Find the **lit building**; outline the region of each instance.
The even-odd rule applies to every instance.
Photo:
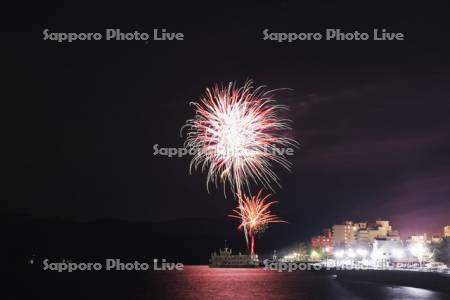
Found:
[[[373,228],[369,228],[368,232],[368,236],[369,242],[373,242],[375,239],[379,237],[379,231],[377,229]]]
[[[332,236],[333,242],[335,247],[343,247],[348,248],[353,243],[356,229],[354,229],[353,222],[351,221],[347,221],[343,224],[335,225],[333,225],[332,232]]]
[[[359,244],[368,244],[370,243],[369,236],[369,231],[366,229],[361,229],[357,231],[355,235],[355,242],[357,242]]]
[[[358,222],[360,223],[355,223],[353,227],[354,229],[354,240],[352,244],[352,246],[366,248],[370,245],[369,234],[369,230],[367,222]]]
[[[400,241],[400,236],[398,230],[392,230],[389,220],[377,220],[374,225],[369,226],[367,222],[357,222],[347,221],[343,224],[333,225],[333,238],[334,246],[348,248],[352,246],[365,247],[372,244],[376,239],[380,239],[394,241]]]
[[[444,237],[450,237],[450,225],[448,225],[444,227]]]
[[[402,240],[400,239],[400,235],[398,230],[392,230],[390,231],[389,231],[387,236],[386,237],[387,240],[398,241]]]
[[[330,229],[326,229],[322,232],[324,233],[321,235],[316,236],[311,239],[311,243],[312,247],[317,248],[333,247],[333,240],[332,233]]]
[[[383,236],[387,236],[388,234],[392,229],[389,223],[389,221],[385,220],[377,220],[376,223],[376,228],[380,237]]]
[[[407,243],[416,242],[427,242],[427,234],[425,233],[421,234],[416,234],[409,237],[408,236]]]
[[[370,243],[374,242],[375,239],[382,239],[396,241],[400,241],[400,236],[398,230],[392,230],[392,228],[389,221],[387,220],[377,220],[375,225],[373,227],[369,227],[368,232],[368,238]]]

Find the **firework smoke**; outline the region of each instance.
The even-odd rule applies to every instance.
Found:
[[[216,85],[211,89],[207,89],[200,101],[192,104],[195,108],[195,117],[186,121],[182,129],[187,129],[185,147],[190,150],[194,150],[195,154],[190,163],[190,171],[200,168],[207,173],[206,185],[209,192],[209,184],[212,183],[217,187],[219,183],[223,184],[224,192],[226,196],[225,187],[228,182],[234,195],[241,196],[246,189],[250,194],[250,182],[261,185],[271,190],[273,181],[279,186],[279,179],[272,169],[272,164],[276,163],[289,170],[291,165],[283,153],[273,151],[273,147],[284,148],[292,146],[297,147],[297,142],[283,135],[286,130],[290,130],[289,120],[280,118],[280,111],[287,108],[282,105],[277,105],[271,97],[272,91],[266,91],[262,86],[254,88],[251,81],[247,81],[240,89],[230,82],[227,87],[220,87]]]

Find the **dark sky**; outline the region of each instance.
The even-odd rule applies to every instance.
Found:
[[[443,225],[450,222],[450,91],[448,9],[442,4],[423,6],[388,4],[342,6],[342,4],[308,5],[286,0],[277,4],[257,3],[178,4],[144,1],[133,4],[86,4],[74,2],[53,4],[37,3],[12,22],[10,31],[6,33],[8,54],[6,87],[2,111],[5,153],[3,188],[7,195],[1,202],[2,211],[9,213],[24,213],[42,217],[53,216],[81,220],[116,218],[131,220],[163,220],[187,217],[224,216],[234,207],[233,199],[224,199],[221,189],[207,195],[204,173],[188,174],[189,158],[170,158],[153,156],[153,144],[175,147],[183,145],[178,130],[193,113],[188,101],[194,101],[212,84],[233,81],[241,83],[250,78],[271,88],[292,88],[278,94],[278,102],[290,105],[289,117],[293,119],[293,134],[302,145],[293,158],[292,173],[278,169],[283,188],[276,191],[277,213],[291,221],[306,220],[315,231],[349,218],[371,221],[378,217],[389,218],[405,235],[414,231],[440,231]],[[267,27],[273,32],[323,32],[326,27],[372,32],[373,27],[406,34],[406,41],[306,41],[281,44],[262,40],[262,31]],[[45,27],[54,32],[103,32],[105,28],[119,28],[123,31],[151,32],[155,27],[184,33],[185,41],[172,42],[112,41],[90,41],[61,44],[42,40]]]

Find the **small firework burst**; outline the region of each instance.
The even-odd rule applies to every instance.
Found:
[[[269,223],[286,223],[286,222],[270,212],[269,208],[277,201],[267,202],[265,201],[271,196],[269,195],[262,197],[262,190],[255,196],[248,197],[246,196],[239,196],[239,204],[238,206],[229,217],[237,218],[241,220],[241,222],[237,229],[245,229],[250,238],[250,252],[252,256],[254,253],[254,240],[255,234],[262,234],[267,228]]]

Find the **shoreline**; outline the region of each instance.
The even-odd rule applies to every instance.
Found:
[[[404,286],[432,290],[442,292],[450,293],[450,276],[445,274],[428,272],[403,271],[395,270],[335,270],[331,270],[326,272],[331,275],[335,275],[337,280],[357,282],[367,282],[385,284],[389,285]]]

